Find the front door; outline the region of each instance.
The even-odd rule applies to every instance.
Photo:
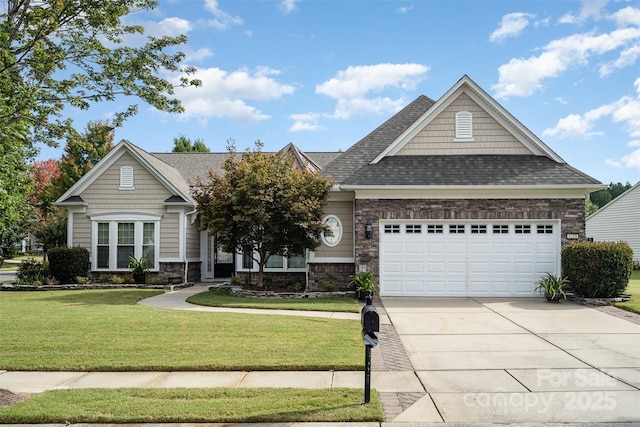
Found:
[[[212,252],[214,257],[214,278],[228,278],[232,276],[234,269],[234,257],[233,253],[226,252],[220,247],[219,247],[216,242],[214,238],[214,243]]]

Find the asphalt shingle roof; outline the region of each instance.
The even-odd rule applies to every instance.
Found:
[[[435,102],[431,99],[422,95],[415,100],[385,122],[350,148],[326,166],[323,172],[335,179],[337,184],[342,184],[364,166],[368,164],[383,151],[405,131],[410,126],[424,114]]]
[[[176,169],[191,186],[195,186],[198,178],[199,177],[206,181],[209,168],[216,172],[221,171],[224,163],[230,154],[226,152],[220,153],[204,153],[184,152],[182,153],[151,153],[151,155],[164,162]],[[341,154],[337,152],[305,152],[304,154],[313,160],[316,164],[322,168]]]
[[[480,186],[493,185],[497,186],[520,185],[569,185],[600,184],[597,180],[588,176],[564,163],[559,163],[545,156],[527,155],[464,155],[442,156],[434,155],[430,156],[398,156],[386,157],[376,164],[368,164],[343,184],[376,186],[395,185],[467,186],[476,185]]]

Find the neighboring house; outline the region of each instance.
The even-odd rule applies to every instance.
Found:
[[[295,157],[298,165],[320,171],[336,180],[323,219],[333,232],[322,236],[322,245],[303,257],[271,257],[266,272],[305,274],[310,291],[318,289],[331,280],[346,286],[352,274],[370,269],[379,279],[382,296],[532,296],[536,281],[546,272],[560,274],[560,246],[572,239],[585,240],[585,194],[604,185],[570,166],[466,75],[436,102],[422,95],[343,153],[303,153],[290,143],[283,149]],[[257,265],[247,256],[226,253],[216,246],[215,237],[198,230],[197,208],[190,194],[198,176],[206,179],[207,167],[220,171],[227,153],[149,153],[124,140],[56,202],[69,208],[69,246],[83,245],[91,251],[92,273],[124,271],[130,255],[150,257],[154,270],[163,274],[184,274],[190,280],[206,281],[229,277],[233,273],[257,271]]]
[[[633,260],[640,263],[640,181],[637,184],[586,218],[586,236],[596,241],[624,241],[628,243],[633,251]]]

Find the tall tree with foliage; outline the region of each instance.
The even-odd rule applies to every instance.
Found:
[[[34,212],[36,215],[29,230],[31,236],[35,238],[43,250],[43,261],[47,261],[47,251],[51,248],[65,245],[67,236],[66,231],[67,223],[66,210],[52,205],[52,203],[57,197],[57,191],[54,184],[60,180],[60,166],[59,162],[53,159],[49,159],[42,161],[35,161],[33,167],[34,180],[36,184],[32,198],[34,206]]]
[[[210,170],[207,182],[198,181],[198,190],[195,196],[202,228],[215,235],[218,242],[226,252],[238,252],[252,256],[259,266],[258,286],[262,288],[264,268],[269,258],[274,255],[293,256],[304,254],[307,249],[315,249],[320,243],[320,237],[325,228],[322,222],[323,212],[332,184],[330,180],[321,174],[294,166],[294,158],[283,153],[265,153],[261,151],[262,145],[258,140],[255,150],[247,150],[240,155],[236,154],[233,142],[229,146],[230,155],[223,165],[224,174],[219,174]]]
[[[619,183],[621,182],[615,183],[611,182],[608,187],[591,193],[590,194],[589,198],[596,207],[594,211],[602,207],[626,191],[633,186],[628,182],[625,184]]]
[[[86,109],[96,103],[116,100],[120,95],[129,99],[137,98],[161,111],[180,112],[184,109],[174,95],[174,84],[162,77],[168,72],[180,75],[179,86],[200,85],[200,81],[189,78],[196,69],[180,66],[185,55],[174,48],[186,42],[186,36],[168,37],[149,37],[139,46],[131,45],[131,37],[145,33],[143,26],[125,25],[122,18],[136,11],[153,9],[159,3],[155,0],[0,0],[0,240],[29,223],[25,219],[31,206],[25,203],[32,191],[33,183],[30,164],[36,153],[36,143],[56,145],[57,141],[67,139],[74,131],[72,120],[65,116],[67,107]],[[137,105],[133,103],[115,114],[114,123],[118,127],[125,119],[137,113]]]
[[[84,133],[80,134],[74,131],[69,137],[64,148],[64,153],[59,161],[60,175],[58,179],[53,182],[54,188],[53,201],[63,194],[107,154],[114,148],[114,128],[109,121],[90,121],[87,125]]]
[[[210,152],[210,150],[204,143],[202,139],[196,139],[193,143],[190,139],[183,135],[181,135],[177,138],[174,138],[174,146],[171,152]]]

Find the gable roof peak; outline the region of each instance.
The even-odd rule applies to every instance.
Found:
[[[316,172],[321,170],[321,167],[301,150],[291,142],[279,151],[279,152],[293,157],[295,166],[303,170],[305,169],[312,172]]]
[[[412,123],[399,137],[392,141],[388,145],[371,163],[375,164],[387,156],[396,154],[433,120],[437,117],[463,93],[468,96],[504,127],[510,129],[512,134],[535,155],[546,156],[559,163],[566,163],[563,159],[534,134],[468,76],[465,74],[419,118]]]

